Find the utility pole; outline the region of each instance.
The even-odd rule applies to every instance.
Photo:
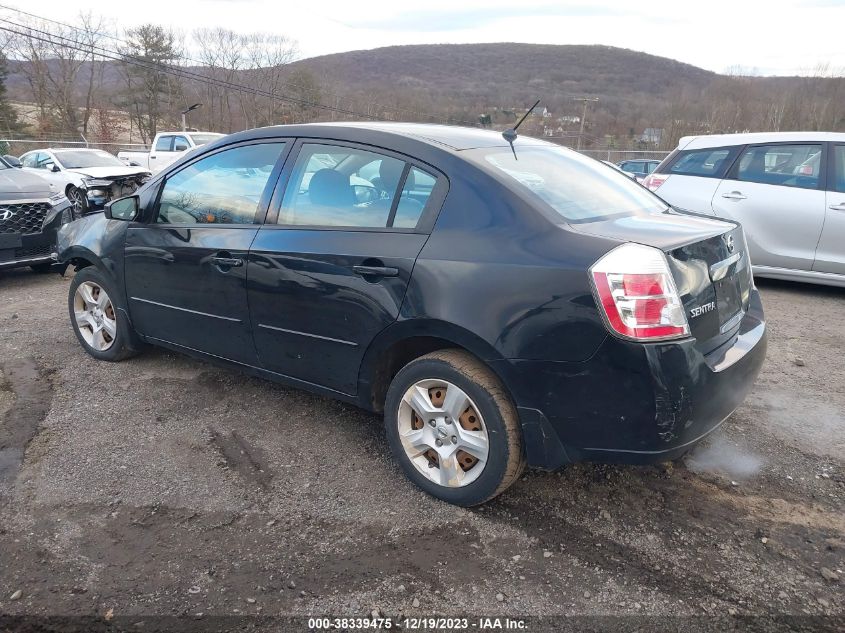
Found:
[[[597,98],[591,98],[584,97],[580,98],[574,98],[575,101],[583,102],[583,110],[581,119],[580,124],[580,129],[578,137],[576,150],[581,150],[582,138],[584,133],[586,116],[587,112],[588,104],[592,102],[597,102],[600,100]]]
[[[202,106],[202,103],[196,103],[181,111],[182,125],[182,131],[185,132],[186,130],[186,114]]]

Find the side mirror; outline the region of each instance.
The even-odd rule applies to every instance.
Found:
[[[138,196],[129,196],[107,203],[104,208],[104,214],[106,218],[125,221],[133,221],[138,217],[140,208]]]
[[[53,164],[51,170],[53,172],[59,172],[60,170],[60,169],[57,164]]]

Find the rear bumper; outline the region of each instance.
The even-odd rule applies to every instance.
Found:
[[[504,375],[519,407],[529,464],[544,468],[556,468],[568,462],[580,460],[633,463],[646,463],[671,459],[683,453],[720,425],[745,400],[764,361],[766,350],[766,326],[758,292],[753,290],[749,308],[735,336],[718,348],[705,355],[697,351],[694,339],[666,343],[641,344],[624,341],[609,336],[591,359],[581,363],[565,363],[538,361],[500,361],[500,375]]]

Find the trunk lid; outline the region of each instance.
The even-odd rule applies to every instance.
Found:
[[[741,226],[733,222],[668,211],[664,213],[625,217],[570,226],[583,233],[651,246],[661,249],[665,254],[689,323],[691,335],[697,339],[696,348],[706,354],[730,339],[736,332],[748,305],[752,283],[750,263]]]

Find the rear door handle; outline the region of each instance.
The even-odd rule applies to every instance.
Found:
[[[355,273],[362,276],[385,277],[395,277],[399,275],[399,269],[397,268],[381,266],[376,266],[356,265],[351,268]]]
[[[243,259],[230,257],[224,257],[216,256],[211,258],[211,260],[215,265],[223,267],[238,267],[242,266],[244,262]]]
[[[722,198],[737,200],[743,200],[748,198],[739,191],[733,191],[728,193],[722,194]]]
[[[837,205],[831,205],[828,207],[832,210],[841,211],[845,211],[845,203],[841,203]]]

